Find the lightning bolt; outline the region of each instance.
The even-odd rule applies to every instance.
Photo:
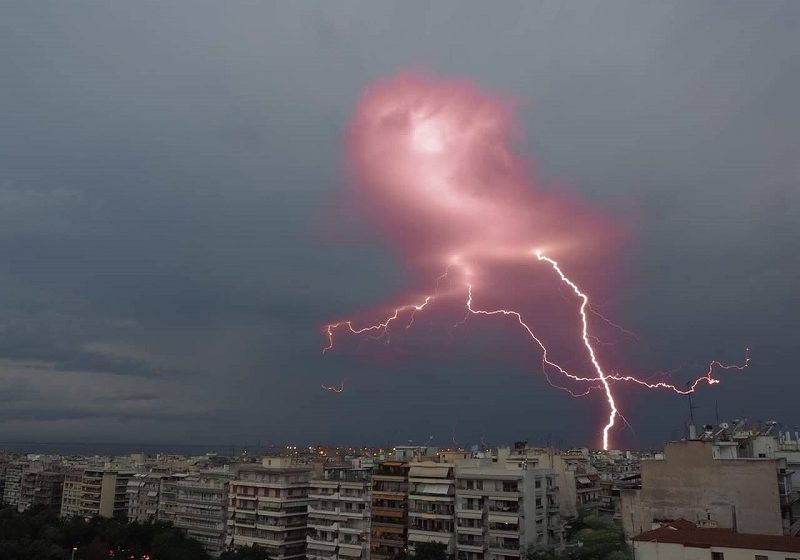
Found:
[[[329,344],[323,348],[323,355],[333,348],[334,344],[333,335],[334,331],[341,327],[346,327],[352,333],[357,335],[369,332],[377,332],[382,335],[387,334],[390,324],[398,319],[401,314],[406,311],[412,310],[411,320],[408,326],[413,323],[413,318],[415,313],[425,308],[434,298],[434,296],[426,296],[421,304],[412,304],[399,307],[395,309],[392,315],[382,322],[359,328],[354,327],[352,321],[349,320],[326,325],[325,330]]]
[[[573,282],[564,274],[556,261],[543,255],[540,251],[536,251],[536,256],[539,261],[543,261],[549,263],[553,269],[558,275],[563,283],[567,284],[579,298],[581,300],[579,311],[581,319],[582,329],[581,335],[583,340],[584,345],[590,357],[593,366],[603,387],[609,406],[609,415],[607,423],[603,429],[603,447],[606,451],[609,445],[609,431],[614,425],[618,411],[615,400],[605,373],[596,356],[595,350],[591,344],[586,309],[589,303],[588,296],[582,292],[574,282]]]
[[[377,332],[388,335],[390,325],[404,313],[410,311],[410,319],[406,329],[413,325],[415,314],[423,310],[439,296],[439,284],[447,278],[452,266],[459,266],[465,278],[463,285],[466,291],[465,307],[466,313],[463,319],[455,323],[454,327],[464,324],[470,315],[497,316],[512,319],[541,351],[541,367],[546,379],[551,386],[565,391],[574,397],[585,396],[596,390],[601,390],[608,405],[608,416],[602,431],[603,450],[609,450],[610,435],[618,416],[626,425],[631,426],[621,414],[612,390],[612,382],[632,383],[650,389],[666,389],[681,395],[692,393],[702,384],[714,385],[721,382],[713,375],[715,370],[745,370],[750,364],[749,348],[746,352],[743,364],[724,364],[716,360],[710,362],[705,373],[695,379],[684,390],[665,382],[649,382],[630,375],[621,375],[617,373],[606,373],[591,341],[599,342],[596,336],[590,333],[588,314],[593,314],[632,337],[637,336],[609,320],[591,307],[588,295],[583,292],[576,283],[565,274],[557,261],[545,255],[540,251],[534,251],[537,260],[548,265],[563,285],[567,286],[579,301],[578,312],[581,327],[580,332],[581,341],[591,363],[595,376],[590,377],[574,374],[550,358],[547,347],[526,322],[520,312],[512,309],[482,309],[477,307],[474,301],[474,286],[468,279],[471,272],[456,260],[450,263],[444,273],[437,278],[435,294],[426,296],[422,303],[405,305],[394,309],[390,316],[377,323],[358,328],[349,320],[327,325],[324,330],[328,343],[323,349],[323,354],[334,348],[334,332],[343,327],[356,335],[368,332]],[[584,391],[579,393],[554,383],[550,377],[550,373],[557,373],[571,381],[589,384]],[[342,391],[324,386],[326,390]]]
[[[343,392],[345,384],[343,380],[338,387],[334,386],[329,386],[322,384],[321,387],[324,390],[339,394]]]

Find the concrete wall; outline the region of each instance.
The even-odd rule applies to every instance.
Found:
[[[103,517],[109,518],[113,517],[114,511],[114,502],[117,477],[115,472],[104,472],[103,474],[101,486],[101,497],[99,511],[99,515]]]
[[[711,560],[712,552],[719,552],[723,554],[724,560],[754,560],[756,555],[765,557],[769,560],[784,560],[797,557],[797,553],[721,547],[702,548],[686,547],[680,544],[648,542],[634,542],[634,560]]]
[[[720,527],[733,529],[743,533],[782,534],[782,526],[776,461],[765,459],[714,460],[711,442],[685,441],[666,444],[664,460],[648,460],[641,463],[642,488],[638,495],[629,495],[627,505],[623,496],[623,521],[627,528],[633,524],[631,536],[648,529],[653,520],[684,518],[694,522],[711,521]]]

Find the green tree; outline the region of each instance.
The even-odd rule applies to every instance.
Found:
[[[415,545],[415,550],[413,554],[409,552],[404,552],[396,556],[394,560],[409,560],[413,559],[418,560],[448,560],[447,547],[445,543],[437,542],[430,542],[426,543],[420,543]]]
[[[264,549],[256,546],[239,546],[232,550],[224,552],[220,557],[219,560],[269,560],[268,552]]]

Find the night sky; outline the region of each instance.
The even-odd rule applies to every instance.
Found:
[[[753,365],[745,372],[721,373],[722,384],[701,388],[694,398],[699,423],[742,417],[800,425],[798,359],[800,260],[800,3],[795,1],[725,2],[284,2],[36,2],[3,1],[0,13],[0,441],[100,441],[174,443],[326,442],[379,444],[429,440],[438,445],[517,441],[596,446],[605,411],[601,398],[575,399],[546,385],[532,351],[508,330],[487,329],[478,342],[424,334],[391,346],[369,340],[323,356],[323,324],[381,306],[409,289],[411,280],[401,258],[348,199],[352,178],[345,166],[347,124],[365,87],[409,68],[467,80],[514,101],[521,134],[516,150],[534,162],[537,183],[581,197],[630,234],[615,268],[616,292],[597,305],[640,339],[615,342],[615,356],[645,377],[672,369],[671,382],[683,385],[714,359],[739,363],[750,346]],[[682,435],[689,410],[685,396],[620,389],[622,411],[631,425],[614,432],[617,446],[649,447]],[[320,389],[347,380],[341,395]]]

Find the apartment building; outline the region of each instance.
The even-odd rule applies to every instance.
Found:
[[[23,477],[25,473],[44,469],[41,463],[23,460],[9,462],[6,468],[4,492],[3,491],[2,502],[7,505],[18,507],[19,503]]]
[[[562,542],[558,494],[559,490],[555,475],[552,470],[523,468],[484,461],[475,461],[456,465],[455,511],[456,527],[456,555],[459,560],[508,560],[523,557],[528,546],[547,547],[558,546]]]
[[[229,498],[229,486],[234,474],[225,468],[224,470],[211,470],[173,475],[151,474],[141,483],[152,488],[146,492],[146,500],[151,500],[153,492],[158,492],[158,519],[172,522],[174,526],[183,530],[189,536],[201,543],[209,554],[216,556],[225,550],[228,506]],[[141,497],[142,488],[137,487],[135,493]],[[155,490],[157,483],[160,490]]]
[[[301,559],[305,557],[308,508],[310,501],[308,495],[312,469],[309,465],[300,463],[289,457],[265,457],[260,464],[243,464],[239,466],[237,479],[230,482],[228,517],[228,545],[256,545],[265,549],[273,560]]]
[[[668,443],[661,458],[641,461],[641,488],[621,490],[622,521],[626,537],[630,538],[655,528],[663,521],[685,519],[705,527],[731,529],[738,532],[771,535],[782,535],[784,530],[781,512],[781,487],[779,477],[786,477],[781,472],[778,459],[760,458],[736,458],[736,444],[725,446],[710,441],[690,440]]]
[[[22,512],[34,506],[40,506],[51,511],[60,512],[65,473],[55,471],[29,471],[22,474],[18,511]]]
[[[413,551],[418,543],[439,542],[447,545],[447,554],[452,555],[456,553],[455,524],[455,464],[426,461],[410,463],[408,485],[409,489],[408,504],[408,548]]]
[[[166,476],[159,473],[137,473],[129,479],[126,490],[128,502],[128,508],[127,515],[129,521],[145,522],[151,520],[155,520],[158,516],[160,497],[161,481]]]
[[[369,559],[370,498],[371,470],[335,467],[325,469],[323,477],[312,479],[310,483],[309,498],[312,502],[308,511],[308,529],[306,559],[313,560],[360,559]]]
[[[122,471],[93,467],[84,469],[81,481],[79,514],[85,518],[97,516],[108,517],[126,516],[128,510],[127,484],[135,473],[128,471]]]
[[[371,501],[371,511],[370,554],[372,560],[389,560],[406,550],[408,543],[407,539],[408,515],[408,486],[409,464],[404,461],[384,461],[377,466],[372,476]]]
[[[62,498],[60,514],[62,518],[69,518],[75,516],[81,515],[81,502],[83,473],[83,469],[71,469],[66,472],[62,488]]]
[[[4,457],[0,455],[0,505],[4,504],[3,503],[3,498],[5,486],[6,474],[6,470],[8,466],[8,460]]]

